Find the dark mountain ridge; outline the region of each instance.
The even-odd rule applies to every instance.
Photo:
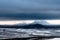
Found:
[[[17,25],[0,25],[0,28],[60,28],[60,25],[47,25],[35,24],[30,24],[28,25],[19,26]]]

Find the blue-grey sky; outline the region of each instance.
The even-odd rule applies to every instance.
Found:
[[[31,9],[29,10],[34,9],[38,9],[36,10],[41,9],[55,9],[60,8],[60,0],[0,0],[0,9],[4,10],[2,9],[8,10],[12,10],[19,11],[24,9],[25,10]]]
[[[4,17],[11,17],[13,19],[13,15],[14,17],[23,19],[26,18],[26,19],[41,19],[42,18],[42,19],[48,19],[48,18],[51,19],[51,18],[58,18],[59,19],[60,18],[60,0],[0,0],[0,17],[3,17],[4,18]],[[21,14],[21,12],[24,13],[28,12],[28,13],[31,13],[31,14]],[[39,14],[36,14],[36,15],[35,14],[32,14],[32,12],[37,13],[38,12]],[[41,13],[41,12],[44,12],[44,13]],[[10,13],[10,14],[7,14],[7,13]],[[20,13],[20,14],[17,14],[17,13]],[[2,13],[3,13],[3,14]],[[5,13],[6,13],[6,14]],[[14,13],[14,14],[13,13]],[[16,13],[16,14],[15,13]],[[57,13],[58,13],[58,14]]]

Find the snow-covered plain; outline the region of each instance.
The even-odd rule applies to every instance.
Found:
[[[12,28],[0,28],[0,39],[11,38],[24,38],[29,37],[42,36],[60,36],[60,30],[58,29],[26,29],[18,28],[20,29]]]

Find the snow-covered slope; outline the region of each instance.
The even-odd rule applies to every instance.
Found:
[[[27,25],[36,24],[45,25],[50,24],[48,22],[41,20],[36,20],[33,22],[28,24],[26,23],[20,23],[15,25],[22,26]]]
[[[43,20],[37,20],[32,24],[38,24],[45,25],[49,24],[49,23]]]

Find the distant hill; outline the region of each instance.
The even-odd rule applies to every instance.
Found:
[[[29,24],[23,23],[21,25],[21,23],[14,25],[0,25],[0,28],[60,28],[60,25],[48,25],[46,24],[50,24],[45,21],[39,21],[41,20],[38,21],[34,21],[34,22]]]
[[[19,26],[17,25],[0,25],[0,28],[40,28],[44,26],[40,24],[30,24],[28,25]]]

